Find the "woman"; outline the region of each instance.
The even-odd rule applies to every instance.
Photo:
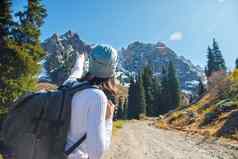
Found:
[[[111,47],[107,46],[98,45],[93,48],[90,54],[89,61],[89,70],[85,77],[81,78],[80,82],[88,82],[92,85],[97,85],[100,89],[92,88],[86,89],[77,93],[73,96],[72,103],[72,108],[70,128],[67,141],[66,150],[81,138],[85,134],[87,134],[87,137],[81,145],[68,156],[68,159],[101,159],[105,150],[107,150],[109,146],[111,141],[112,127],[112,121],[114,109],[114,106],[111,101],[106,98],[105,92],[110,93],[115,95],[115,86],[114,77],[116,68],[117,60],[117,51]],[[72,81],[72,75],[68,81]],[[82,66],[77,68],[82,70]],[[81,60],[85,58],[82,55]]]

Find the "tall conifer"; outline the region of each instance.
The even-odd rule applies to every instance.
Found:
[[[123,115],[124,113],[123,117],[124,119],[128,119],[128,100],[127,97],[124,101],[124,106],[123,104],[124,110]]]
[[[0,3],[0,47],[4,47],[5,44],[6,46],[6,41],[8,37],[7,37],[9,33],[10,26],[12,22],[11,10],[11,6],[12,4],[11,0],[1,0]]]
[[[161,88],[160,81],[158,77],[154,77],[153,80],[153,94],[154,96],[153,105],[152,109],[153,107],[153,114],[151,115],[155,116],[158,116],[160,114],[161,104],[162,106],[161,93]]]
[[[237,58],[235,63],[236,65],[236,69],[238,69],[238,58]]]
[[[219,47],[218,42],[214,39],[213,38],[212,50],[209,46],[208,49],[208,54],[207,56],[208,60],[205,72],[207,77],[211,76],[213,72],[222,71],[226,71],[227,68],[226,67],[225,61],[223,57],[222,53]]]
[[[174,109],[179,106],[180,100],[180,93],[179,82],[177,77],[176,70],[173,63],[170,61],[168,68],[168,77],[169,93],[170,99],[171,103],[170,107],[169,105],[170,109]]]
[[[145,93],[144,89],[143,82],[142,74],[140,73],[139,73],[137,78],[136,85],[136,99],[135,97],[136,101],[136,105],[137,111],[136,115],[138,119],[139,118],[141,114],[142,115],[146,115],[146,104]]]
[[[212,50],[215,58],[214,60],[215,70],[213,71],[218,71],[222,70],[226,71],[226,66],[225,61],[224,59],[221,51],[216,40],[215,41],[215,37],[213,40],[213,48]]]
[[[32,7],[29,0],[27,10],[18,14],[19,20],[7,24],[11,19],[9,15],[3,12],[2,8],[0,8],[1,16],[1,27],[10,32],[4,32],[10,34],[6,38],[7,44],[4,48],[0,47],[1,56],[0,61],[0,70],[1,74],[0,79],[0,106],[6,106],[14,100],[17,96],[21,95],[26,92],[36,89],[37,75],[39,68],[39,61],[43,55],[43,50],[40,45],[40,39],[39,41],[40,31],[40,25],[35,25],[39,21],[43,20],[46,15],[38,11],[42,9],[46,12],[45,8],[36,7]],[[6,0],[0,2],[1,3],[0,7],[3,7],[5,3],[10,7],[11,1],[4,1]],[[33,3],[39,5],[37,6],[42,6],[40,1],[32,1]],[[25,36],[30,40],[23,40]],[[10,8],[9,9],[5,9],[8,13],[10,10]],[[4,13],[4,17],[2,17],[2,13]],[[30,15],[30,8],[32,11]],[[31,21],[27,19],[33,19]],[[10,36],[12,38],[7,38]]]
[[[148,116],[153,116],[153,103],[154,99],[153,88],[153,82],[152,78],[153,76],[152,71],[149,66],[146,66],[143,71],[142,77],[143,81],[143,83],[145,94],[146,104],[147,108],[146,111]]]
[[[127,115],[128,119],[132,119],[136,117],[136,100],[135,96],[136,97],[135,82],[133,78],[130,79],[130,84],[128,94],[128,104]]]
[[[169,102],[168,104],[169,100],[169,89],[168,76],[168,72],[167,67],[163,66],[162,68],[161,83],[161,103],[159,111],[160,114],[166,113],[167,112],[169,108],[168,109]]]
[[[198,95],[201,96],[206,90],[203,83],[201,79],[199,79],[198,91]]]
[[[124,107],[123,98],[121,97],[120,96],[118,104],[117,117],[119,119],[123,119],[124,115],[123,113],[124,111]]]
[[[214,70],[215,69],[214,62],[215,59],[213,58],[215,58],[211,48],[209,47],[211,46],[208,46],[207,59],[208,59],[207,64],[206,71],[205,72],[207,77],[209,77]]]

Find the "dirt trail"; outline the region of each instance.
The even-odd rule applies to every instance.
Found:
[[[203,141],[202,137],[198,137],[187,135],[182,133],[166,130],[158,129],[152,126],[149,126],[149,122],[134,121],[130,121],[120,130],[117,133],[114,137],[111,149],[105,156],[104,159],[238,159],[238,150],[229,148],[226,146],[221,145],[215,142],[211,142]]]

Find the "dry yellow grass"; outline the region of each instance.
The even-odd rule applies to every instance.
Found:
[[[206,104],[210,103],[208,102],[211,101],[211,97],[212,98],[210,94],[209,93],[207,94],[200,100],[196,103],[192,105],[188,108],[188,111],[192,111],[192,112],[196,111]]]
[[[232,138],[237,140],[238,142],[238,130],[236,133],[232,135]]]
[[[114,121],[113,124],[113,128],[112,133],[115,134],[119,129],[123,128],[124,124],[128,121],[124,120],[116,120],[118,121]]]
[[[232,75],[231,79],[232,77],[232,80],[238,81],[238,69],[237,69],[232,73],[231,77]]]
[[[168,129],[169,128],[166,122],[162,120],[159,120],[159,121],[155,123],[155,127],[163,129]]]

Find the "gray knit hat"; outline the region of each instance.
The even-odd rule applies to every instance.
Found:
[[[117,53],[116,49],[112,48],[111,46],[105,45],[96,45],[91,51],[90,55],[89,56],[89,73],[99,78],[109,78],[114,76],[115,74],[117,63]]]

